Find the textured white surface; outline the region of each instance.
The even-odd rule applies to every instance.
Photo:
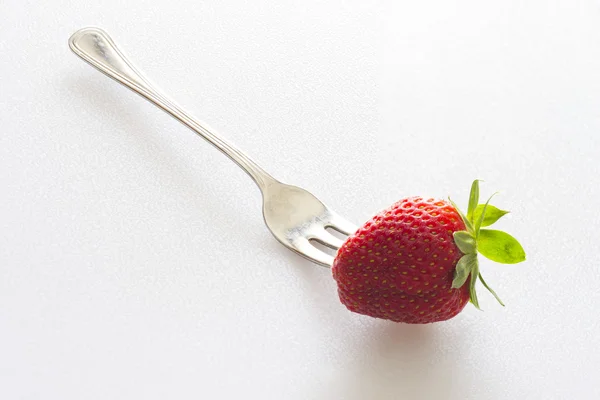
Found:
[[[0,398],[5,399],[450,399],[598,399],[600,359],[599,179],[600,123],[600,4],[596,1],[348,1],[108,1],[100,2],[3,0],[0,4],[0,330]],[[523,241],[530,261],[519,266],[483,265],[486,276],[508,305],[503,309],[482,291],[483,313],[469,307],[453,321],[429,326],[404,326],[351,314],[338,302],[330,271],[314,266],[282,248],[262,226],[259,191],[239,168],[175,121],[79,60],[67,48],[67,37],[87,24],[103,27],[157,84],[284,181],[305,187],[356,223],[405,195],[452,196],[464,205],[471,178],[484,178],[484,194],[500,189],[497,205],[514,211],[501,225]]]

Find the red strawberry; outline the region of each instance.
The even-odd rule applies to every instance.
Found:
[[[507,212],[486,204],[478,206],[479,186],[477,179],[472,186],[467,216],[463,215],[453,203],[442,200],[413,197],[402,200],[375,216],[349,238],[338,251],[332,269],[342,303],[351,311],[379,318],[408,323],[428,323],[447,320],[457,315],[470,300],[479,309],[474,283],[479,279],[498,298],[481,277],[476,252],[501,263],[516,263],[525,260],[525,254],[521,246],[512,236],[500,231],[481,229],[492,224]]]

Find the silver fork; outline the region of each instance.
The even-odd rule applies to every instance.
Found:
[[[328,267],[333,264],[333,257],[313,245],[315,241],[336,251],[343,244],[342,240],[328,232],[327,227],[349,236],[356,231],[357,227],[331,210],[312,194],[304,189],[279,182],[239,150],[218,136],[204,124],[190,115],[168,97],[139,72],[117,47],[108,34],[99,28],[89,27],[76,32],[69,38],[69,46],[74,53],[100,71],[137,93],[168,113],[201,136],[230,158],[250,176],[261,190],[263,201],[263,217],[267,227],[279,242],[296,253],[320,265]]]

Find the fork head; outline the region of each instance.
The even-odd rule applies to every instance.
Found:
[[[351,235],[356,231],[357,227],[329,209],[311,193],[301,188],[274,181],[263,189],[263,214],[265,222],[268,228],[278,241],[296,253],[322,266],[331,267],[334,258],[330,255],[315,247],[313,242],[317,242],[337,251],[344,241],[330,233],[325,229],[330,228],[346,235]]]

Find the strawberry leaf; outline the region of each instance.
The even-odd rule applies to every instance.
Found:
[[[475,286],[475,284],[479,275],[479,266],[478,261],[476,256],[475,255],[471,271],[471,277],[469,290],[470,294],[470,300],[473,305],[479,310],[481,310],[480,306],[479,305],[476,291]]]
[[[492,205],[487,204],[486,211],[484,218],[482,222],[481,227],[485,227],[489,226],[493,224],[497,221],[503,216],[509,213],[509,211],[502,210]],[[483,212],[485,205],[480,203],[475,209],[473,215],[473,220],[477,221],[481,216]]]
[[[521,245],[514,237],[503,231],[486,229],[482,229],[479,233],[477,244],[478,251],[487,258],[493,261],[505,264],[514,264],[524,261],[526,258],[525,252]]]
[[[476,241],[474,237],[470,233],[466,231],[456,231],[453,235],[456,244],[463,254],[476,254],[477,251],[476,246]]]
[[[492,294],[496,299],[503,307],[505,306],[504,304],[494,290],[490,288],[483,278],[480,272],[479,274],[479,278],[486,289],[492,293]]]
[[[449,201],[451,204],[455,209],[461,218],[466,227],[469,232],[473,232],[473,226],[471,223],[458,207],[451,199],[449,196]]]
[[[472,184],[469,199],[467,214],[467,219],[472,223],[474,223],[474,212],[478,204],[479,200],[479,180],[474,180]]]
[[[462,257],[458,262],[456,268],[452,284],[452,288],[457,289],[463,286],[469,276],[472,272],[474,266],[477,262],[477,258],[476,254],[467,254]],[[474,279],[476,280],[476,278],[471,278]]]
[[[474,231],[474,235],[476,239],[478,238],[481,226],[487,212],[487,208],[491,199],[493,198],[496,193],[489,197],[487,201],[483,206],[481,214],[475,223]]]

